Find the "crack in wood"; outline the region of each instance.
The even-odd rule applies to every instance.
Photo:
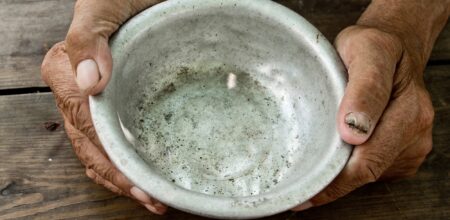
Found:
[[[51,89],[48,87],[29,87],[27,88],[21,88],[5,89],[1,89],[0,92],[0,96],[15,95],[23,94],[38,93],[42,93],[51,92]]]

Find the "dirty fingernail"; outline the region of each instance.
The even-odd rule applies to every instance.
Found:
[[[143,203],[148,204],[152,204],[151,198],[143,191],[140,189],[134,186],[130,189],[130,193],[138,200]]]
[[[310,201],[306,201],[308,202],[305,202],[291,210],[296,211],[302,211],[310,208],[314,206],[313,205]]]
[[[76,74],[76,81],[80,89],[80,90],[85,91],[92,88],[93,87],[99,82],[100,78],[100,76],[97,63],[93,60],[92,59],[88,59],[80,62],[77,67]]]
[[[145,207],[150,211],[155,214],[162,215],[163,213],[159,211],[153,206],[149,204],[144,204]]]
[[[354,112],[350,112],[352,113],[348,113],[345,117],[345,122],[348,126],[353,132],[359,135],[368,135],[371,129],[372,124],[371,121],[368,116],[364,113]]]

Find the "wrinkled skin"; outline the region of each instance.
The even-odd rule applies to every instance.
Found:
[[[133,198],[139,202],[155,214],[162,214],[166,211],[167,207],[155,200],[151,198],[143,192],[132,185],[130,181],[119,171],[115,167],[108,158],[97,136],[91,119],[88,102],[88,97],[84,95],[79,89],[74,79],[65,43],[63,42],[57,44],[48,52],[42,66],[42,76],[44,80],[51,88],[55,96],[58,109],[63,116],[66,133],[71,141],[74,151],[82,163],[86,168],[86,175],[96,183],[102,185],[115,193]]]
[[[382,0],[374,0],[355,26],[350,27],[341,32],[336,40],[336,48],[348,70],[349,82],[337,116],[337,127],[343,140],[356,146],[345,168],[331,184],[309,201],[293,209],[298,211],[328,203],[349,193],[353,190],[368,183],[383,179],[395,179],[414,175],[432,148],[432,128],[434,113],[430,98],[424,85],[423,72],[434,42],[446,22],[450,9],[450,1],[436,0],[428,2],[401,0],[396,1]],[[105,88],[110,78],[113,63],[108,45],[109,36],[127,19],[142,10],[159,2],[146,0],[125,1],[115,0],[101,0],[95,1],[77,0],[74,18],[65,42],[58,43],[49,51],[42,65],[42,75],[45,82],[51,87],[56,99],[57,106],[64,118],[66,131],[80,160],[86,167],[86,174],[95,182],[102,185],[116,193],[134,198],[152,212],[158,214],[163,214],[168,207],[153,199],[136,187],[115,168],[105,153],[96,135],[90,116],[87,95],[96,95]],[[425,19],[417,19],[410,16],[424,13]],[[385,6],[389,3],[389,11]]]

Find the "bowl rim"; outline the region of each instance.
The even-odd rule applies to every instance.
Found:
[[[332,142],[335,150],[333,156],[321,167],[323,172],[318,172],[306,181],[305,186],[291,185],[284,188],[276,195],[267,194],[245,197],[224,197],[207,195],[185,189],[175,185],[151,170],[133,149],[121,130],[119,120],[110,103],[104,94],[89,98],[92,120],[100,141],[113,164],[135,185],[160,201],[172,207],[188,212],[204,216],[220,218],[254,218],[272,215],[288,210],[303,202],[307,201],[328,185],[340,172],[344,167],[351,153],[353,147],[341,140],[336,129]],[[274,19],[282,25],[289,27],[293,34],[312,45],[313,50],[322,59],[325,68],[334,85],[335,98],[340,100],[343,96],[346,80],[345,69],[334,48],[318,30],[301,16],[280,4],[267,0],[185,0],[181,1],[169,0],[147,9],[131,19],[119,29],[110,41],[110,45],[113,57],[123,49],[128,42],[126,37],[136,35],[143,30],[138,27],[143,24],[148,25],[155,24],[168,16],[173,12],[188,8],[229,7],[233,6],[242,7],[253,10],[270,19]]]

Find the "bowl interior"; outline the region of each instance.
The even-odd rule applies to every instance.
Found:
[[[268,198],[295,190],[297,197],[288,202],[277,201],[285,209],[309,198],[326,185],[337,173],[348,157],[350,148],[341,141],[336,131],[335,116],[343,90],[344,81],[342,68],[331,47],[321,34],[305,21],[285,8],[269,1],[263,1],[257,6],[254,1],[234,1],[187,1],[183,3],[167,2],[150,9],[128,22],[117,34],[111,44],[114,62],[113,77],[106,91],[92,100],[93,107],[104,108],[103,116],[115,127],[110,134],[99,134],[103,144],[114,136],[121,138],[122,143],[114,145],[129,153],[132,148],[139,156],[133,159],[145,161],[138,164],[152,173],[152,180],[175,189],[216,200],[222,199]],[[138,169],[131,170],[127,162],[120,163],[124,158],[116,155],[112,158],[130,179],[139,184],[147,180]],[[93,115],[97,130],[101,120],[94,109]],[[171,198],[158,198],[169,203]],[[182,204],[174,204],[183,209]]]

